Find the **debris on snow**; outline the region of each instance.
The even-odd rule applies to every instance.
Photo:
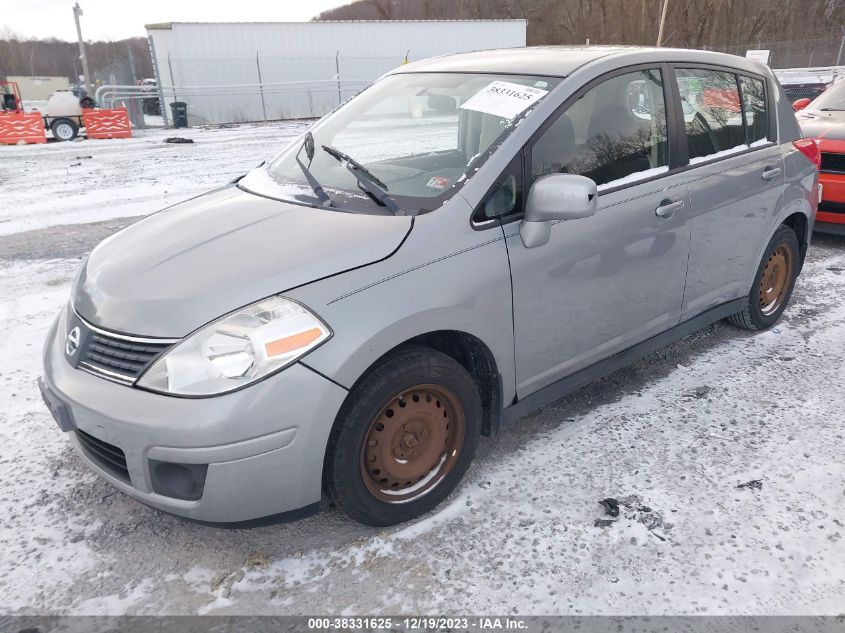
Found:
[[[746,488],[756,490],[761,490],[764,482],[760,479],[750,480],[750,481],[739,484],[735,487],[738,489],[742,489]]]
[[[633,494],[617,499],[609,497],[598,502],[613,519],[595,519],[594,527],[608,527],[618,522],[618,517],[637,522],[645,526],[647,530],[656,536],[662,541],[666,541],[665,537],[655,532],[657,530],[668,531],[672,529],[673,524],[665,521],[661,513],[644,504],[640,496]],[[620,507],[624,508],[624,513],[620,513]]]
[[[605,508],[607,514],[613,517],[619,517],[619,504],[617,500],[612,498],[606,498],[598,502],[601,506]]]
[[[710,392],[712,388],[706,385],[695,387],[691,392],[686,394],[688,398],[695,398],[700,399],[706,397]]]
[[[183,144],[194,143],[194,140],[192,139],[181,137],[168,137],[163,140],[164,143],[179,144]]]

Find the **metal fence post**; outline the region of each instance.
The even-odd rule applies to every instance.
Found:
[[[341,86],[341,82],[339,62],[339,49],[336,53],[336,59],[335,57],[336,65],[337,92],[338,94],[338,105],[342,104]]]
[[[264,121],[267,121],[267,116],[265,100],[264,93],[263,84],[259,59],[259,53],[260,52],[256,51],[256,62],[260,96],[262,105],[263,117]]]
[[[129,113],[130,119],[134,125],[140,129],[145,129],[146,127],[143,110],[143,103],[133,99],[126,104]],[[127,51],[130,79],[130,83],[133,84],[137,82],[132,46],[128,44]]]
[[[168,51],[168,57],[167,59],[169,71],[170,76],[172,85],[171,87],[172,89],[174,102],[178,102],[178,96],[176,90],[176,84],[171,62],[171,56]]]

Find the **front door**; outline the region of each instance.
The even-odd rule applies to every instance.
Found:
[[[518,222],[504,225],[512,274],[517,394],[521,399],[546,385],[676,325],[680,318],[690,240],[689,193],[681,175],[670,173],[669,143],[663,75],[658,67],[617,74],[594,84],[541,129],[526,151],[527,185],[539,176],[556,172],[576,173],[592,178],[599,187],[598,211],[593,217],[554,223],[549,242],[536,248],[525,248],[518,233]]]

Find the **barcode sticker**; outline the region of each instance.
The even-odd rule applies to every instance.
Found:
[[[482,112],[508,119],[513,119],[530,106],[544,97],[549,91],[533,87],[502,81],[494,81],[473,96],[459,107],[465,109]]]

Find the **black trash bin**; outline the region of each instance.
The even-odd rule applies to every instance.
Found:
[[[184,128],[188,127],[187,103],[178,101],[169,103],[171,109],[173,120],[173,124],[175,128]]]

